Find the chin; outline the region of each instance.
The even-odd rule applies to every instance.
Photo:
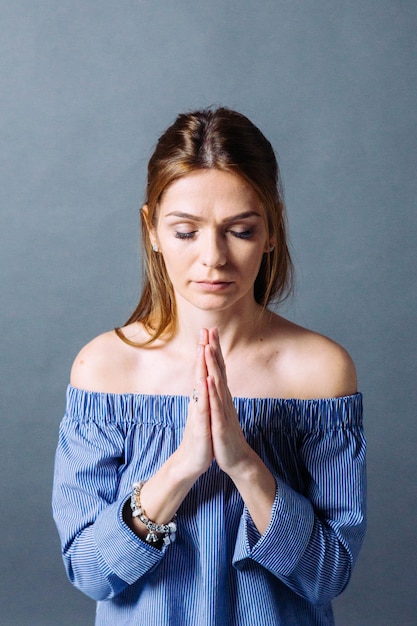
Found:
[[[212,296],[198,299],[195,298],[187,300],[192,306],[201,311],[210,312],[223,312],[229,310],[235,309],[238,311],[242,311],[244,307],[244,301],[241,299],[217,296]]]

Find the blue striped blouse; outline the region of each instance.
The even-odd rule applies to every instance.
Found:
[[[299,400],[236,398],[235,403],[245,436],[276,478],[277,490],[269,526],[262,536],[257,531],[236,488],[215,462],[193,487],[178,510],[176,542],[160,550],[138,538],[123,521],[122,509],[130,494],[132,481],[149,478],[180,444],[189,397],[87,392],[68,386],[67,409],[61,425],[55,464],[53,510],[62,544],[63,557],[68,576],[75,586],[97,601],[96,626],[217,626],[334,625],[331,600],[346,587],[362,542],[365,526],[365,443],[362,426],[362,398],[360,394],[333,399]]]

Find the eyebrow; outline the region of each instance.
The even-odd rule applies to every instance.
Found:
[[[254,217],[261,217],[260,213],[253,211],[246,211],[226,219],[223,223],[226,224],[233,223],[237,221],[246,219]],[[204,219],[204,217],[197,216],[189,213],[177,211],[169,212],[165,217],[176,217],[193,221],[198,222],[202,222]]]

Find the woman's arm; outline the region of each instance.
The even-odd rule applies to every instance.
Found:
[[[149,532],[140,521],[131,517],[129,493],[118,497],[119,475],[124,455],[124,432],[105,415],[103,423],[97,423],[89,414],[90,408],[86,399],[85,406],[77,407],[80,416],[74,419],[68,415],[62,420],[56,457],[53,496],[53,512],[61,539],[63,557],[68,576],[75,586],[96,600],[108,599],[120,593],[126,586],[135,582],[160,562],[167,548],[152,545],[143,540]],[[190,402],[188,416],[181,443],[177,449],[143,487],[141,497],[142,504],[149,519],[161,523],[170,521],[193,484],[212,462],[213,454],[207,404],[202,396],[201,402]],[[81,388],[86,387],[92,374],[84,351],[81,367],[74,365],[71,382]],[[206,373],[203,348],[199,347],[194,385],[198,388],[205,384]],[[69,402],[78,402],[74,395],[85,393],[71,386],[69,393]]]
[[[217,464],[232,479],[253,519],[255,525],[261,534],[265,531],[269,524],[276,491],[276,482],[273,476],[261,459],[251,448],[244,437],[227,383],[226,370],[220,346],[218,333],[216,329],[210,329],[207,334],[207,341],[205,345],[205,358],[208,372],[207,383],[201,395],[210,407],[210,417],[213,451]]]
[[[213,459],[213,452],[208,399],[206,391],[206,381],[207,373],[204,354],[204,345],[198,344],[194,385],[199,395],[198,402],[190,401],[187,420],[180,446],[152,477],[145,483],[141,491],[141,504],[148,518],[159,524],[166,524],[171,520],[191,488],[199,477],[208,469]],[[137,518],[132,519],[130,507],[125,507],[124,518],[129,527],[140,537],[145,538],[148,532],[143,523]]]
[[[365,526],[365,442],[361,425],[361,414],[336,425],[327,431],[307,433],[300,449],[300,472],[310,477],[305,494],[297,493],[269,471],[259,457],[246,442],[227,386],[226,372],[216,331],[211,330],[205,351],[208,373],[208,392],[211,411],[211,423],[214,455],[218,464],[232,479],[240,493],[245,504],[245,512],[239,533],[234,560],[235,566],[244,570],[248,559],[254,560],[273,573],[297,593],[314,603],[328,602],[345,588],[362,542]],[[328,372],[322,372],[327,390],[351,393],[356,387],[356,375],[350,357],[342,358],[343,351],[331,348],[333,360],[322,353],[319,358],[327,364]],[[330,399],[326,403],[326,410],[331,410],[338,402]]]
[[[294,591],[314,603],[326,603],[342,592],[349,580],[363,540],[366,526],[366,473],[365,456],[366,446],[361,423],[361,415],[350,407],[360,405],[360,395],[352,398],[340,399],[338,411],[341,422],[338,428],[308,434],[304,437],[299,451],[300,467],[306,480],[305,493],[299,493],[283,482],[278,480],[277,492],[268,529],[263,535],[258,532],[248,510],[242,518],[233,561],[234,566],[244,571],[249,561],[255,561],[270,571]],[[323,410],[334,410],[338,399],[323,401]]]
[[[162,557],[162,553],[141,541],[123,522],[122,511],[128,494],[118,495],[120,468],[123,462],[124,443],[125,435],[114,422],[105,423],[88,415],[88,394],[70,387],[68,391],[67,414],[61,422],[58,445],[56,453],[53,492],[53,513],[61,541],[63,558],[68,577],[75,586],[95,600],[102,600],[116,596],[128,585],[133,583],[158,563]],[[78,402],[84,403],[85,398],[87,403],[80,410],[81,415],[76,417],[71,414],[71,407]]]

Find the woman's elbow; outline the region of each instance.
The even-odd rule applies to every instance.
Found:
[[[102,577],[101,573],[94,572],[84,572],[81,568],[73,567],[72,563],[67,561],[64,556],[64,562],[66,571],[68,578],[73,586],[87,596],[95,601],[110,600],[119,594],[127,584],[115,576]]]
[[[345,563],[343,565],[339,562],[339,566],[334,571],[325,573],[322,575],[317,577],[316,580],[305,589],[303,595],[309,602],[315,605],[328,604],[343,592],[347,586],[351,577],[352,568],[351,564]]]

